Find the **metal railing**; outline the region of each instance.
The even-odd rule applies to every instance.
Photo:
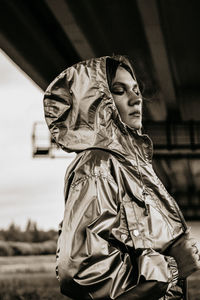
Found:
[[[37,158],[41,157],[46,158],[73,158],[75,155],[75,153],[68,153],[59,148],[51,136],[47,126],[45,122],[35,122],[33,126],[32,137],[32,154],[33,158]]]
[[[163,122],[147,122],[143,125],[145,130],[149,135],[153,141],[154,147],[154,157],[157,158],[163,157],[186,158],[200,158],[200,121],[194,121],[180,122],[182,121],[172,122],[165,121]]]
[[[157,158],[173,157],[176,158],[200,158],[200,122],[195,121],[183,122],[146,122],[144,125],[144,131],[150,136],[153,141],[154,147],[154,157]],[[58,147],[51,137],[49,131],[45,122],[35,122],[33,126],[32,140],[33,152],[33,157],[49,157],[53,158],[58,157],[67,157],[71,156],[74,154],[69,154],[58,148]]]

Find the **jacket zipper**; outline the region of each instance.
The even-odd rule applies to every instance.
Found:
[[[146,203],[146,197],[145,186],[143,180],[142,175],[140,171],[140,168],[138,158],[137,153],[135,153],[136,160],[138,172],[140,177],[140,185],[142,189],[142,198],[143,196],[142,200],[144,204],[144,215],[147,216],[149,215],[149,204]]]

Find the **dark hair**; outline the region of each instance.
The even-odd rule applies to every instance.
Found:
[[[109,89],[111,89],[112,84],[112,80],[113,80],[116,74],[117,68],[120,66],[127,70],[131,75],[135,80],[135,78],[134,73],[130,62],[126,57],[122,56],[114,56],[112,57],[108,57],[106,61],[106,70],[107,78]]]

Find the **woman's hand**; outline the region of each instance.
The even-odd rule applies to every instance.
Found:
[[[190,232],[191,231],[187,230],[184,235],[180,238],[173,244],[169,250],[169,255],[174,257],[176,261],[178,266],[179,278],[183,279],[187,277],[193,273],[194,272],[200,270],[200,253],[196,240],[190,237]]]

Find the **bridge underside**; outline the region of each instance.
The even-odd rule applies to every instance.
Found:
[[[200,112],[200,41],[199,36],[200,20],[199,16],[200,6],[200,1],[196,0],[159,0],[108,0],[81,0],[77,1],[63,0],[56,1],[52,0],[28,1],[20,0],[1,0],[0,21],[0,45],[3,50],[21,69],[25,71],[40,88],[45,90],[47,86],[62,70],[79,61],[93,57],[116,54],[124,54],[129,56],[133,61],[140,83],[143,87],[143,94],[145,98],[144,128],[153,139],[155,151],[154,160],[155,168],[169,190],[176,198],[184,209],[185,216],[189,218],[200,218],[199,206],[200,202]]]

